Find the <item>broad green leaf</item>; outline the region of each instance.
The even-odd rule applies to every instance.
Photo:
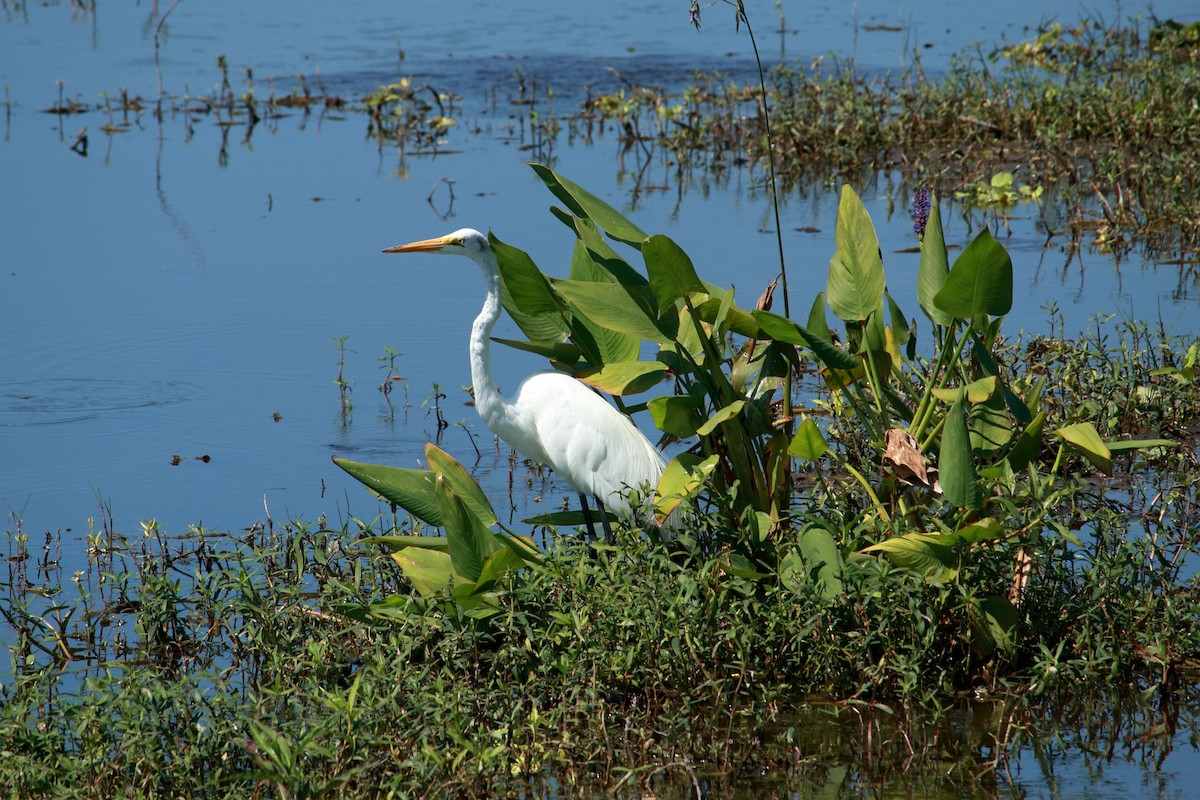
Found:
[[[569,342],[543,342],[515,340],[500,338],[493,338],[492,341],[519,350],[536,354],[556,362],[567,364],[575,364],[581,356],[581,351],[577,344]]]
[[[885,297],[888,307],[891,329],[895,340],[900,346],[908,343],[914,334],[912,323],[904,314],[889,292],[885,288]]]
[[[970,437],[973,451],[979,454],[992,455],[1008,445],[1013,436],[1012,424],[1003,398],[999,393],[986,401],[971,406],[969,416]]]
[[[686,395],[670,395],[651,399],[646,405],[657,428],[670,435],[685,439],[694,435],[703,421],[700,415],[700,410],[703,406],[703,398]]]
[[[1148,439],[1146,440],[1126,440],[1110,441],[1105,443],[1112,455],[1116,455],[1133,451],[1156,448],[1173,448],[1179,446],[1178,442],[1170,440],[1160,439]]]
[[[957,258],[944,283],[933,299],[935,307],[948,314],[961,319],[969,319],[983,315],[1004,316],[1011,310],[1013,297],[1013,274],[1011,258],[1003,246],[984,228]]]
[[[576,320],[585,326],[596,346],[600,364],[637,360],[641,346],[641,338],[595,324],[585,317],[580,317]],[[581,240],[577,239],[574,247],[569,277],[573,280],[612,283],[614,280],[611,274],[597,265],[592,254]]]
[[[750,312],[735,305],[730,305],[724,314],[723,321],[729,331],[744,337],[752,339],[765,339],[766,335]],[[724,302],[722,298],[710,298],[695,306],[701,320],[711,325],[717,325]]]
[[[454,571],[451,558],[448,552],[412,547],[393,553],[392,557],[418,592],[427,597],[436,595],[452,584],[473,583]]]
[[[690,453],[682,453],[667,463],[655,493],[655,515],[660,522],[666,519],[685,498],[695,496],[706,482],[709,476],[717,466],[718,456],[713,455],[702,460],[697,455]]]
[[[660,309],[665,309],[673,306],[680,300],[694,293],[705,294],[705,288],[700,280],[688,255],[672,240],[665,236],[657,234],[646,239],[642,245],[642,253],[644,258],[650,285]]]
[[[942,580],[949,580],[956,574],[958,561],[957,550],[943,534],[910,533],[900,536],[892,537],[862,549],[860,553],[882,552],[897,566],[927,576],[932,576]]]
[[[933,390],[933,395],[943,401],[952,403],[964,399],[971,404],[983,403],[995,396],[998,386],[998,380],[996,376],[992,375],[972,382],[962,387],[948,387]]]
[[[356,541],[360,544],[381,544],[389,548],[390,552],[397,552],[408,547],[414,547],[447,551],[448,545],[446,536],[398,535],[382,535],[378,536],[365,537]]]
[[[788,448],[788,454],[809,461],[815,461],[821,458],[828,450],[828,446],[818,426],[811,418],[805,418],[797,428],[796,432]]]
[[[737,400],[732,403],[720,409],[715,413],[697,429],[696,434],[700,436],[704,436],[710,434],[718,425],[735,417],[739,414],[745,404],[745,400]]]
[[[990,596],[980,600],[971,602],[968,613],[972,631],[972,648],[980,659],[987,659],[997,650],[1008,653],[1015,649],[1019,622],[1019,613],[1006,596]]]
[[[510,573],[518,571],[525,566],[525,562],[521,555],[508,547],[501,547],[487,557],[484,562],[481,572],[472,593],[477,593],[494,588],[494,585]]]
[[[1045,413],[1040,411],[1029,424],[1025,427],[1017,441],[1011,449],[1007,458],[1014,473],[1022,471],[1039,455],[1041,449],[1042,433],[1045,421]]]
[[[497,523],[498,517],[482,489],[465,468],[455,459],[432,443],[427,443],[425,449],[426,458],[431,470],[444,480],[448,487],[484,525],[489,527]]]
[[[579,241],[583,243],[597,270],[612,279],[625,285],[636,286],[648,286],[648,280],[622,259],[604,238],[591,220],[575,216],[556,208],[551,208],[551,212],[575,231]],[[573,274],[572,278],[578,279],[581,277]]]
[[[982,504],[982,495],[972,452],[966,418],[961,401],[956,401],[948,411],[944,425],[938,463],[939,479],[946,499],[954,505],[964,508],[979,509]]]
[[[555,282],[555,288],[570,301],[573,312],[578,312],[596,324],[617,331],[660,343],[669,343],[673,340],[659,329],[655,312],[650,308],[639,304],[622,285],[585,281],[560,280]]]
[[[435,496],[434,472],[427,470],[411,469],[361,463],[333,456],[334,463],[383,499],[402,508],[430,525],[437,527],[443,525]]]
[[[920,249],[920,259],[917,281],[917,293],[919,305],[933,323],[947,327],[953,323],[954,317],[938,308],[933,299],[943,287],[949,272],[949,263],[939,208],[936,196],[930,192],[930,211]]]
[[[565,310],[565,306],[553,291],[546,277],[537,267],[528,254],[499,240],[493,233],[488,235],[499,266],[502,280],[515,307],[526,314],[533,315],[560,313]]]
[[[522,520],[522,523],[537,526],[564,527],[577,527],[585,524],[585,519],[581,509],[562,511],[538,515]]]
[[[1073,447],[1096,467],[1106,474],[1112,474],[1111,453],[1109,448],[1101,439],[1093,424],[1088,422],[1082,422],[1058,429],[1052,432]]]
[[[448,552],[454,571],[473,582],[479,579],[485,559],[499,546],[492,533],[440,476],[437,481],[437,497],[442,514],[448,541]]]
[[[557,173],[540,164],[530,163],[529,165],[559,200],[566,204],[575,215],[591,219],[596,225],[614,239],[639,248],[647,237],[644,232],[608,203]]]
[[[884,272],[877,235],[867,210],[853,189],[848,184],[843,186],[838,210],[835,234],[837,249],[830,262],[827,289],[828,302],[835,315],[847,322],[866,320],[880,305],[885,285]]]
[[[617,363],[607,363],[601,369],[578,375],[579,379],[587,384],[610,394],[620,396],[636,394],[650,389],[668,376],[668,369],[664,363],[656,361],[630,361]]]
[[[772,338],[790,344],[806,344],[822,363],[834,369],[852,370],[860,365],[859,359],[852,354],[833,344],[827,339],[818,336],[788,319],[770,312],[755,310],[752,315],[764,332]]]
[[[812,335],[832,344],[832,337],[826,313],[825,292],[818,292],[810,309],[806,330]]]
[[[816,569],[816,581],[818,589],[824,599],[829,600],[843,592],[841,552],[829,531],[811,524],[801,532],[798,540],[800,551],[807,566]]]
[[[767,573],[761,571],[754,562],[745,555],[735,551],[726,551],[724,555],[727,573],[734,576],[755,581],[760,581],[771,576]]]
[[[952,538],[968,546],[1000,538],[1004,532],[1000,524],[996,519],[988,517],[974,521],[958,529],[952,534]]]
[[[523,296],[518,302],[511,294],[508,281],[503,277],[506,270],[519,272],[536,269],[528,255],[521,251],[504,244],[490,235],[502,272],[501,289],[501,300],[503,307],[529,340],[537,342],[563,342],[567,337],[567,327],[562,314],[557,310],[538,313],[529,313],[518,304],[531,302],[537,306],[545,307],[543,303]],[[555,306],[562,305],[556,297]],[[526,274],[526,278],[533,279]],[[541,280],[546,281],[543,275]]]
[[[971,329],[970,333],[972,340],[972,354],[985,374],[989,376],[999,376],[999,367],[986,343],[977,335],[975,331]],[[1032,419],[1033,415],[1030,406],[1015,394],[1003,380],[998,378],[999,384],[1010,413],[1022,424],[1028,424]],[[998,333],[998,326],[1001,320],[997,319],[993,323]]]

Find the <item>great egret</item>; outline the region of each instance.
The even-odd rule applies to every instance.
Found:
[[[664,457],[636,427],[632,421],[583,384],[564,373],[548,370],[526,377],[510,400],[499,392],[490,368],[490,336],[501,312],[501,279],[497,259],[486,235],[466,227],[444,236],[387,248],[384,253],[423,252],[466,256],[480,266],[486,286],[486,299],[473,324],[469,346],[476,409],[487,427],[522,455],[550,467],[579,494],[588,528],[594,535],[586,497],[596,498],[609,544],[613,539],[603,508],[623,516],[632,514],[628,491],[655,489],[664,469]]]

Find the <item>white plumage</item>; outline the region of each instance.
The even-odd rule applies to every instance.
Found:
[[[498,390],[490,369],[490,334],[501,312],[500,274],[496,257],[485,235],[466,227],[445,236],[385,249],[385,253],[428,252],[468,256],[480,266],[486,285],[486,300],[471,329],[470,360],[476,408],[486,426],[521,454],[551,468],[583,498],[593,496],[609,510],[620,515],[630,515],[629,491],[648,492],[656,487],[664,469],[664,457],[629,419],[582,383],[563,373],[552,371],[537,372],[523,381],[511,399],[505,398]]]

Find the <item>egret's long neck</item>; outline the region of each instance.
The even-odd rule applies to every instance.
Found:
[[[483,307],[473,323],[469,346],[472,381],[477,411],[487,426],[495,430],[495,424],[504,416],[507,404],[501,395],[491,373],[490,360],[490,336],[501,310],[500,273],[494,257],[489,253],[483,253],[477,260],[483,274],[487,292]]]

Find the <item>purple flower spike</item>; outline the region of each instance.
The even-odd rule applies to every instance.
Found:
[[[931,202],[929,189],[925,187],[921,187],[915,190],[913,197],[912,218],[913,216],[913,229],[919,238],[923,238],[931,207]]]

